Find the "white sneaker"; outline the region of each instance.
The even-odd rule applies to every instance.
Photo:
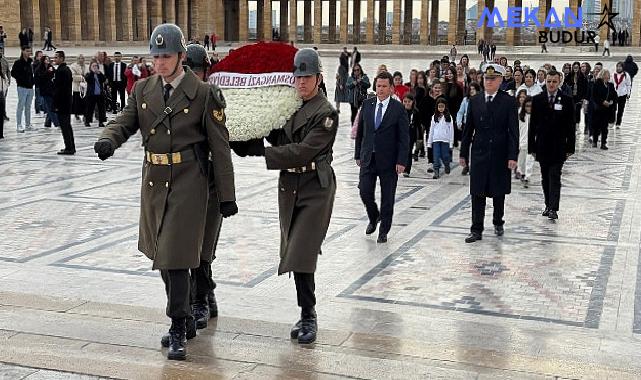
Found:
[[[33,129],[31,125],[29,125],[25,127],[25,130],[28,131],[32,131]]]

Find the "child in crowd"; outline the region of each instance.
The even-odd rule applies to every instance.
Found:
[[[447,105],[447,100],[443,98],[438,98],[436,102],[435,112],[431,122],[431,126],[428,139],[428,147],[433,149],[433,153],[434,161],[433,166],[434,172],[433,179],[439,179],[440,173],[441,160],[443,162],[446,174],[450,174],[451,152],[454,141],[454,130],[452,117],[449,112]]]
[[[533,97],[526,96],[519,111],[519,150],[517,172],[518,175],[524,188],[528,187],[529,178],[531,175],[534,162],[534,158],[528,154],[528,134]]]
[[[410,91],[404,95],[403,102],[404,107],[407,113],[408,118],[409,122],[409,135],[410,133],[409,148],[408,161],[403,174],[404,177],[409,177],[410,175],[412,164],[412,152],[414,144],[418,141],[419,135],[420,120],[417,109],[415,105],[415,99],[414,95]]]

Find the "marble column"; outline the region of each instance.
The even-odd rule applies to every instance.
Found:
[[[439,0],[431,0],[430,28],[430,45],[438,45],[438,22],[439,4]]]
[[[213,11],[214,16],[213,20],[214,20],[213,28],[205,28],[206,32],[211,34],[212,32],[216,34],[220,40],[226,40],[227,38],[225,30],[225,7],[224,0],[215,0],[214,4],[215,4]]]
[[[400,42],[401,11],[401,0],[394,0],[393,4],[392,27],[392,44],[398,45]]]
[[[74,41],[80,41],[82,38],[82,19],[81,21],[82,16],[80,11],[81,7],[81,0],[71,0],[69,6],[75,10],[72,14],[70,19],[66,21],[69,27],[69,40]],[[34,42],[35,40],[35,34],[34,36]]]
[[[599,44],[601,49],[606,39],[611,39],[611,29],[608,28],[604,26],[603,27],[599,29],[600,42]],[[611,0],[601,0],[601,8],[597,10],[597,12],[601,12],[607,3],[608,8],[611,12],[613,8],[613,1]],[[639,0],[635,0],[635,2],[639,3]],[[601,17],[603,16],[598,16]]]
[[[340,43],[346,45],[348,42],[348,14],[349,10],[348,5],[348,0],[341,0],[340,7]]]
[[[484,34],[486,39],[486,41],[492,41],[493,37],[493,28],[492,28],[485,26]],[[493,9],[495,6],[495,1],[493,0],[486,0],[485,3],[488,8],[489,9]],[[552,0],[547,0],[550,1]]]
[[[257,0],[256,25],[256,41],[263,41],[269,39],[264,33],[264,22],[265,6],[263,1],[268,1],[266,0]],[[267,35],[271,36],[271,32]]]
[[[298,39],[298,33],[297,26],[298,28],[297,13],[297,0],[290,0],[289,5],[290,3],[289,21],[290,19],[289,26],[289,40],[296,43]],[[283,1],[285,0],[280,0]]]
[[[149,39],[148,32],[148,10],[146,6],[138,6],[134,3],[133,7],[136,7],[136,27],[135,40],[143,41]]]
[[[425,45],[429,44],[429,16],[428,18],[429,12],[429,0],[421,0],[421,11],[419,19],[420,19],[420,31],[419,40],[420,44]]]
[[[632,15],[633,15],[631,35],[631,46],[641,46],[641,1],[636,0],[633,4],[633,10]]]
[[[456,43],[457,36],[458,32],[458,24],[457,20],[458,16],[458,0],[449,0],[449,18],[447,40],[448,45],[452,45]]]
[[[239,41],[244,42],[248,40],[248,0],[239,0]]]
[[[311,0],[306,0],[308,1],[304,1],[304,18],[303,16],[304,24],[304,43],[312,43],[312,5]]]
[[[412,23],[413,15],[413,1],[409,0],[406,0],[404,8],[404,17],[402,38],[401,40],[403,44],[412,44],[413,28],[413,21]]]
[[[151,23],[149,30],[152,30],[158,25],[162,23],[163,21],[162,4],[162,0],[148,0],[149,12],[149,16]],[[96,1],[98,0],[93,0]]]
[[[175,0],[164,0],[163,3],[163,17],[165,22],[170,23],[176,23]]]
[[[320,44],[322,37],[322,0],[314,0],[314,15],[313,34],[313,38],[314,44]]]
[[[265,41],[272,41],[273,32],[272,13],[272,0],[264,0],[263,21],[263,32]]]
[[[467,0],[459,0],[458,12],[457,29],[458,33],[457,34],[456,43],[459,45],[465,45],[466,22]]]
[[[176,0],[177,4],[177,8],[176,21],[177,25],[181,28],[186,37],[189,38],[191,33],[188,22],[188,11],[189,13],[188,4],[188,0]],[[196,35],[190,37],[197,39],[201,42],[203,36],[196,34]],[[195,28],[194,32],[197,32],[197,28]]]
[[[539,5],[538,20],[541,22],[542,26],[537,28],[537,42],[538,40],[538,32],[546,32],[550,29],[544,26],[543,23],[546,19],[548,13],[551,6],[551,0],[539,0],[539,2],[538,7]]]
[[[329,43],[337,43],[336,32],[336,26],[337,28],[336,20],[336,16],[337,7],[336,0],[329,0],[329,28],[328,39]]]
[[[515,31],[519,28],[507,28],[506,31],[506,45],[509,46],[514,46],[515,44]],[[516,0],[508,0],[508,7],[515,7],[516,5]]]
[[[286,42],[289,40],[288,19],[288,0],[280,0],[280,18],[279,25],[280,41]]]
[[[105,26],[105,33],[104,35],[105,41],[111,42],[116,40],[116,17],[115,0],[104,0],[104,20],[100,23]]]
[[[122,0],[123,11],[122,9],[122,18],[125,20],[123,25],[122,34],[122,41],[134,41],[134,31],[133,29],[134,25],[133,18],[134,14],[133,13],[133,6],[134,0]]]
[[[48,4],[50,8],[48,8],[49,22],[50,23],[49,27],[51,27],[54,44],[54,46],[56,41],[60,41],[62,33],[61,32],[61,12],[60,5],[61,5],[59,0],[49,0]]]
[[[361,43],[361,0],[355,0],[353,3],[353,44],[357,44]]]
[[[381,0],[379,1],[378,34],[378,44],[386,44],[386,28],[387,0]]]
[[[40,14],[40,0],[32,0],[32,29],[34,33],[34,41],[42,41],[41,25]]]
[[[485,40],[485,32],[486,28],[484,26],[476,29],[476,42],[478,46],[478,42],[482,39]],[[477,7],[479,18],[484,9],[486,5],[486,4],[485,0],[477,0]],[[484,23],[486,22],[485,20]]]
[[[375,0],[367,0],[367,23],[366,42],[371,45],[375,43]]]

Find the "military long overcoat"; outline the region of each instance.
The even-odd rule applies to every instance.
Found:
[[[484,91],[469,100],[467,120],[461,143],[461,157],[469,159],[470,165],[470,194],[492,197],[511,193],[511,175],[508,165],[508,160],[518,160],[519,145],[518,117],[515,98],[504,92],[499,90],[491,103],[487,104]]]
[[[336,188],[335,174],[331,166],[333,145],[337,131],[338,115],[325,96],[320,94],[307,102],[291,117],[277,136],[272,136],[270,141],[274,146],[266,148],[265,154],[267,168],[281,170],[278,189],[279,214],[281,235],[279,275],[288,272],[315,273],[318,257],[330,223]],[[317,170],[298,174],[286,170],[306,166],[314,162]]]
[[[210,85],[198,79],[190,70],[186,70],[185,76],[164,105],[162,79],[156,75],[138,82],[128,101],[127,106],[117,118],[108,124],[101,137],[110,139],[118,148],[140,129],[145,150],[157,154],[188,151],[198,145],[207,147],[212,156],[215,185],[219,202],[235,201],[234,177],[223,106],[219,96]],[[193,160],[171,165],[156,165],[144,161],[141,188],[141,207],[138,249],[153,261],[153,269],[186,269],[199,267],[208,200],[208,174],[201,161]],[[204,166],[208,166],[206,152]],[[165,110],[170,114],[163,118]]]

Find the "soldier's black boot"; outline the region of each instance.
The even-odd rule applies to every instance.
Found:
[[[195,321],[195,325],[196,329],[202,329],[207,328],[209,317],[210,319],[210,313],[207,301],[201,302],[199,301],[192,306],[192,314]]]
[[[300,320],[296,322],[296,323],[292,328],[290,332],[290,335],[291,339],[298,339],[298,335],[301,329],[302,324],[302,320]]]
[[[185,327],[186,332],[185,336],[186,340],[190,340],[194,338],[197,334],[195,320],[193,316],[186,317],[186,329]],[[170,331],[169,333],[164,334],[161,339],[161,343],[162,347],[169,347],[170,343]]]
[[[208,293],[209,317],[212,318],[216,318],[218,315],[218,310],[216,298],[213,289]]]
[[[301,327],[297,338],[299,344],[310,344],[316,342],[317,328],[317,316],[314,308],[312,307],[310,308],[303,308],[301,315]]]
[[[187,355],[186,346],[186,324],[185,326],[186,318],[181,318],[179,319],[172,319],[172,325],[169,331],[169,337],[167,358],[170,360],[185,360]]]

